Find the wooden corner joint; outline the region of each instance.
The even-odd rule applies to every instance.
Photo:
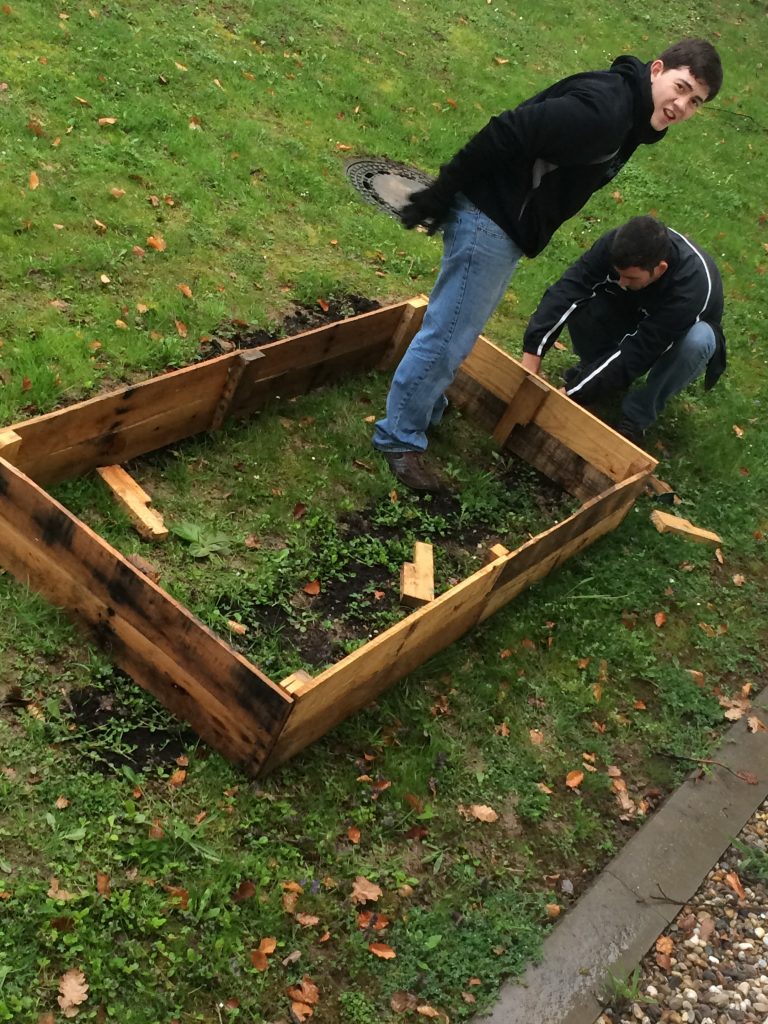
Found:
[[[431,544],[416,541],[414,545],[414,561],[402,564],[400,578],[400,603],[408,607],[417,608],[434,600],[434,568],[433,549]]]
[[[133,523],[136,530],[143,539],[156,542],[165,540],[169,532],[160,514],[149,506],[153,500],[128,473],[119,465],[97,467],[97,472],[106,485],[111,491],[116,501],[125,511]]]
[[[695,526],[686,519],[655,509],[650,516],[651,521],[659,533],[672,533],[686,538],[694,542],[718,546],[723,543],[721,537],[715,533]]]
[[[293,696],[299,696],[308,684],[312,682],[313,677],[304,670],[299,669],[281,681],[280,684],[281,688]]]

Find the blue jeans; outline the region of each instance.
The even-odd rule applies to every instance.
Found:
[[[427,447],[426,429],[439,423],[448,402],[444,393],[502,298],[522,253],[510,237],[463,196],[459,194],[444,229],[444,248],[441,266],[422,325],[396,369],[387,399],[385,418],[376,422],[372,441],[375,448],[385,452],[424,451]]]
[[[670,347],[650,369],[643,385],[630,391],[622,403],[623,417],[639,429],[644,430],[656,420],[670,398],[681,391],[705,372],[707,363],[715,352],[716,342],[714,331],[709,324],[701,321],[692,326],[687,333]]]

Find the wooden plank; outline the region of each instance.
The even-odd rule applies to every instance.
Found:
[[[372,369],[377,365],[399,322],[405,304],[400,304],[263,346],[264,361],[246,367],[237,393],[230,406],[230,417],[245,417],[263,406],[266,399],[300,394],[329,381],[335,382],[350,373]]]
[[[542,578],[568,558],[587,547],[598,538],[619,524],[627,514],[644,486],[648,473],[642,472],[611,488],[603,494],[587,502],[573,514],[555,526],[530,540],[511,553],[504,561],[494,589],[481,616],[483,620],[507,603],[534,582]]]
[[[15,425],[14,429],[23,437],[23,443],[18,464],[20,469],[39,483],[51,483],[85,474],[98,466],[120,463],[207,429],[235,353],[229,353],[212,360],[169,373]]]
[[[532,422],[569,448],[599,471],[615,482],[625,479],[648,463],[656,464],[652,457],[612,430],[599,419],[572,401],[546,382],[541,381],[550,393],[537,412]],[[528,372],[510,355],[481,336],[460,369],[489,395],[501,400],[506,407]]]
[[[431,544],[417,541],[414,544],[414,553],[413,562],[406,562],[401,566],[400,583],[400,604],[408,607],[417,608],[434,600],[434,568],[433,549]]]
[[[11,428],[0,430],[0,455],[7,460],[15,464],[18,451],[22,442],[22,438],[16,431]]]
[[[66,609],[90,629],[95,639],[106,648],[112,660],[161,701],[173,713],[190,723],[207,743],[251,772],[258,770],[267,757],[292,707],[292,698],[224,642],[27,477],[0,458],[0,562],[26,586],[30,586],[53,603]]]
[[[18,458],[19,468],[38,482],[51,483],[81,475],[96,467],[120,463],[210,428],[231,367],[241,353],[233,352],[13,425],[23,441]],[[337,373],[345,355],[353,361],[362,352],[370,353],[370,365],[374,365],[399,322],[406,304],[401,303],[266,345],[259,350],[263,357],[246,364],[233,400],[242,415],[247,412],[247,392],[254,382],[335,360]]]
[[[152,542],[164,541],[168,536],[168,530],[164,523],[161,515],[155,510],[149,507],[153,500],[128,473],[119,465],[97,468],[97,473],[112,493],[119,505],[125,510],[141,537]]]
[[[503,447],[513,430],[517,425],[527,425],[533,418],[546,398],[551,391],[540,378],[534,375],[528,375],[521,383],[493,431],[494,439]]]
[[[428,300],[426,296],[419,296],[407,302],[400,321],[376,368],[380,370],[390,370],[397,366],[410,343],[420,328],[428,305]]]
[[[229,409],[239,387],[246,366],[257,359],[265,358],[263,352],[258,349],[252,349],[237,352],[235,359],[230,363],[227,378],[215,409],[209,430],[214,431],[220,429],[229,414]]]
[[[723,541],[718,534],[695,526],[688,520],[657,509],[651,513],[650,518],[656,529],[661,533],[672,533],[697,543],[709,544],[715,546],[721,545]]]

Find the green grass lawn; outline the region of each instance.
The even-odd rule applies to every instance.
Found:
[[[766,364],[763,342],[768,235],[764,164],[768,24],[758,4],[701,2],[693,14],[652,2],[633,9],[598,0],[588,10],[547,0],[519,5],[389,0],[384,4],[145,3],[97,6],[20,1],[0,7],[0,152],[3,265],[0,275],[0,420],[3,425],[194,360],[218,325],[238,319],[272,330],[294,306],[357,294],[386,303],[430,290],[440,255],[439,240],[408,232],[360,202],[343,179],[348,154],[385,155],[433,171],[492,115],[560,77],[632,52],[649,59],[679,35],[705,35],[719,44],[726,72],[723,92],[703,113],[633,160],[532,263],[525,261],[486,333],[514,354],[544,287],[605,229],[651,210],[715,254],[725,281],[730,370],[712,393],[695,386],[671,407],[648,440],[660,473],[683,497],[679,513],[725,538],[721,554],[655,533],[643,498],[622,526],[274,774],[254,784],[198,742],[53,609],[7,575],[0,576],[0,1021],[40,1024],[66,1019],[61,978],[80,1020],[151,1024],[317,1020],[361,1024],[432,1015],[462,1020],[492,1001],[502,979],[525,968],[555,918],[691,767],[682,757],[706,756],[726,725],[724,702],[759,689],[766,671]],[[426,503],[389,499],[392,481],[369,448],[370,416],[381,411],[387,379],[373,375],[265,411],[251,421],[137,461],[132,469],[174,524],[188,521],[227,545],[208,559],[196,559],[178,535],[160,552],[146,551],[91,477],[59,486],[55,494],[122,550],[158,560],[163,585],[276,678],[302,664],[301,628],[329,629],[300,603],[303,584],[316,576],[346,582],[360,561],[386,589],[414,535],[434,539],[442,581],[473,566],[467,550],[448,551],[454,530],[536,534],[561,507],[527,477],[508,484],[496,453],[461,417],[448,418],[433,448],[463,486],[449,518]],[[358,624],[383,629],[391,612],[359,592],[353,602]],[[383,534],[344,528],[362,512]],[[278,626],[259,618],[266,606],[282,609]],[[360,641],[340,633],[334,655]]]

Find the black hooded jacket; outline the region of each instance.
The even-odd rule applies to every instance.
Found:
[[[725,339],[721,327],[723,308],[723,289],[720,274],[711,256],[685,236],[668,227],[669,245],[666,271],[648,286],[635,291],[618,286],[619,274],[611,260],[611,247],[617,228],[606,233],[545,292],[525,331],[523,347],[526,352],[542,357],[554,343],[564,326],[568,326],[574,346],[583,358],[577,373],[570,377],[566,393],[581,404],[588,405],[624,389],[650,369],[659,357],[697,322],[704,321],[714,328],[717,346],[705,373],[705,388],[712,387],[726,367]]]
[[[562,80],[514,108],[492,118],[441,170],[440,179],[454,191],[461,191],[484,213],[501,227],[530,258],[542,251],[557,228],[580,210],[592,194],[614,177],[639,145],[657,143],[667,132],[654,130],[650,124],[653,107],[649,64],[629,55],[616,59],[610,70],[577,74]]]

